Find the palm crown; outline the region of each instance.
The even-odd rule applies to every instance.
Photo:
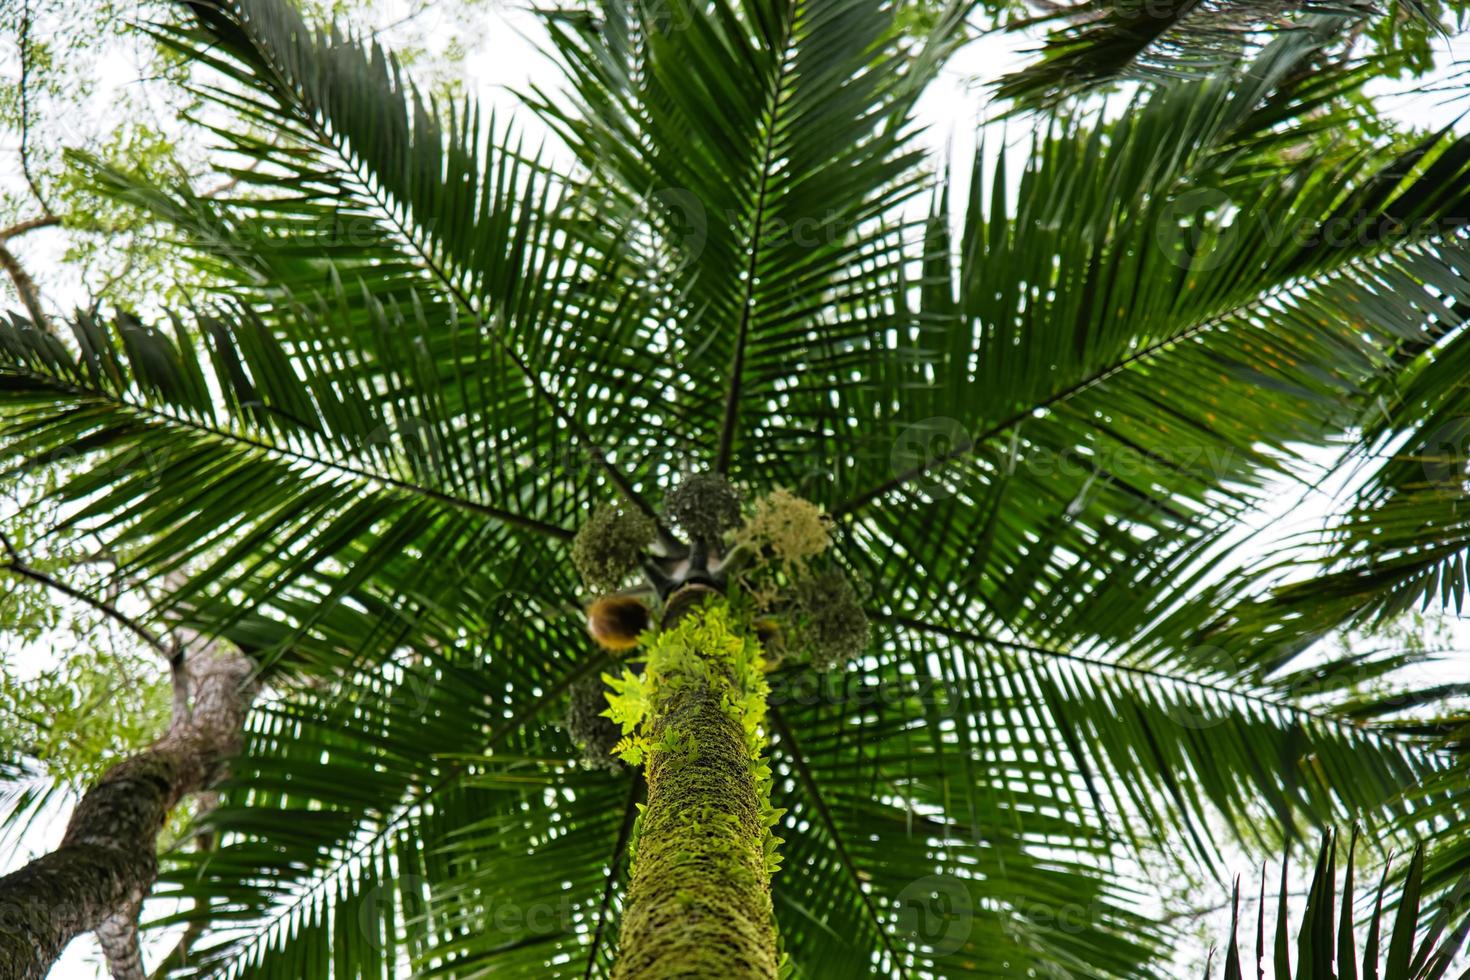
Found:
[[[831,514],[840,562],[864,585],[876,637],[862,657],[827,674],[795,661],[771,673],[770,753],[784,867],[772,883],[782,945],[793,976],[1167,975],[1168,930],[1135,912],[1141,859],[1212,865],[1230,837],[1273,847],[1305,826],[1349,819],[1419,828],[1404,793],[1453,769],[1443,727],[1404,720],[1353,686],[1389,661],[1298,661],[1320,634],[1463,586],[1450,479],[1432,497],[1450,516],[1431,528],[1393,514],[1423,488],[1411,452],[1380,472],[1342,533],[1358,540],[1330,591],[1262,598],[1260,570],[1230,563],[1240,519],[1313,452],[1435,431],[1406,377],[1453,417],[1465,264],[1470,144],[1449,134],[1374,143],[1350,129],[1365,71],[1313,69],[1333,15],[1210,72],[1150,85],[1116,119],[1061,107],[1038,123],[1022,173],[980,154],[961,201],[917,143],[913,104],[959,41],[968,5],[949,2],[925,37],[905,34],[878,0],[717,0],[707,5],[616,2],[545,14],[568,91],[527,95],[579,164],[558,175],[501,120],[418,92],[389,54],[338,29],[312,31],[285,0],[196,2],[157,35],[208,70],[199,90],[222,110],[206,118],[240,184],[221,200],[93,164],[96,182],[173,230],[202,270],[196,307],[160,323],[79,317],[64,338],[17,320],[0,331],[4,450],[17,466],[67,465],[58,496],[137,571],[178,583],[160,614],[247,650],[271,687],[211,824],[225,834],[217,850],[174,854],[164,886],[208,926],[181,975],[392,976],[403,962],[428,975],[604,976],[612,963],[641,783],[636,773],[583,767],[562,724],[569,689],[609,665],[584,634],[569,542],[597,505],[616,502],[653,516],[682,470],[713,470],[755,493],[789,487]],[[1456,813],[1453,784],[1433,797]]]

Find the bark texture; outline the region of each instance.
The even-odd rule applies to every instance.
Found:
[[[182,667],[189,694],[187,711],[177,711],[168,732],[148,749],[113,766],[78,803],[59,848],[0,880],[0,977],[4,980],[41,980],[68,943],[82,932],[101,929],[109,961],[124,971],[142,968],[136,952],[136,911],[157,877],[157,838],[171,810],[186,795],[209,786],[220,775],[225,761],[240,749],[243,723],[254,696],[251,661],[239,653],[206,648],[193,653]]]
[[[621,929],[620,948],[613,973],[615,980],[773,980],[777,975],[777,956],[766,851],[768,800],[752,760],[752,743],[738,707],[728,698],[734,678],[719,651],[692,651],[701,662],[673,675],[649,679],[661,687],[642,732],[651,747],[645,759],[648,799],[640,821]],[[686,592],[673,598],[665,628],[690,612],[706,595]]]
[[[148,980],[143,964],[138,921],[142,903],[134,903],[108,917],[95,931],[112,980]]]

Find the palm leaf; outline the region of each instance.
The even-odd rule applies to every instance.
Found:
[[[608,274],[616,239],[587,222],[571,222],[572,196],[539,165],[497,136],[494,123],[484,124],[474,103],[440,108],[418,93],[389,54],[333,28],[318,34],[282,0],[186,3],[194,22],[182,28],[158,27],[163,42],[218,71],[226,85],[214,85],[201,92],[276,136],[274,143],[220,132],[243,155],[267,165],[241,177],[247,184],[276,187],[282,180],[300,199],[241,202],[265,213],[254,221],[277,222],[283,214],[349,233],[348,240],[387,238],[396,248],[395,262],[373,270],[375,278],[390,277],[381,288],[400,294],[413,278],[403,276],[404,263],[433,283],[439,298],[493,345],[543,415],[536,428],[546,436],[565,429],[588,462],[631,500],[643,501],[620,465],[613,465],[601,448],[610,441],[589,429],[575,390],[553,387],[552,377],[578,377],[570,368],[593,350],[620,350],[633,321],[618,317],[616,301],[584,287],[588,279]],[[315,252],[310,264],[325,274],[336,254]],[[549,323],[580,325],[552,344]],[[602,390],[595,384],[584,384],[580,398]],[[247,248],[269,240],[257,230]]]
[[[923,178],[908,116],[916,96],[954,42],[967,5],[949,3],[930,37],[904,44],[888,9],[872,0],[787,0],[783,2],[721,3],[707,12],[686,4],[607,3],[597,19],[552,17],[549,24],[573,92],[571,111],[546,98],[537,103],[597,182],[623,203],[621,214],[661,231],[659,248],[647,257],[648,276],[666,283],[658,319],[669,335],[669,380],[687,441],[720,469],[755,472],[754,436],[785,424],[783,409],[765,407],[808,396],[793,390],[851,360],[850,347],[873,343],[893,322],[881,299],[892,292],[901,262],[899,231],[884,221],[919,189]]]
[[[1296,447],[1343,440],[1395,356],[1445,329],[1440,289],[1451,282],[1467,246],[1457,227],[1467,186],[1462,143],[1445,135],[1423,147],[1343,148],[1280,125],[1343,81],[1285,82],[1313,46],[1295,38],[1269,50],[1236,84],[1186,81],[1144,98],[1113,127],[1063,117],[1038,136],[1011,213],[1005,165],[998,164],[987,203],[985,171],[977,166],[960,241],[948,242],[949,209],[940,210],[930,242],[933,269],[959,268],[912,334],[930,353],[913,371],[873,368],[871,393],[844,389],[853,417],[882,421],[808,443],[835,467],[832,511],[850,523],[849,552],[884,595],[910,598],[919,614],[937,604],[950,625],[1029,631],[1049,641],[1108,631],[1114,622],[1133,633],[1143,605],[1162,611],[1163,590],[1196,578],[1214,544],[1274,481],[1312,471]],[[1194,219],[1202,244],[1186,248],[1176,210],[1202,192],[1215,205]],[[1419,234],[1390,238],[1377,230],[1413,215]],[[1331,247],[1322,233],[1350,214],[1354,233]],[[1230,224],[1233,198],[1267,202]],[[1270,216],[1276,230],[1251,227],[1249,214]],[[947,582],[943,599],[924,584]]]
[[[1385,957],[1381,957],[1379,940],[1384,928],[1384,885],[1380,885],[1369,925],[1369,939],[1361,954],[1357,952],[1352,907],[1356,899],[1352,887],[1357,835],[1348,848],[1341,899],[1336,898],[1336,844],[1330,833],[1321,846],[1299,930],[1295,962],[1287,954],[1286,888],[1283,880],[1277,926],[1275,976],[1289,980],[1328,980],[1358,976],[1388,980],[1437,980],[1447,975],[1470,930],[1466,920],[1463,888],[1440,903],[1432,918],[1424,916],[1419,901],[1425,857],[1423,844],[1416,847],[1411,857]],[[1225,977],[1242,978],[1238,945],[1239,889],[1237,885]],[[1255,964],[1258,975],[1265,969],[1260,951]]]
[[[1048,104],[1118,82],[1135,81],[1151,83],[1178,77],[1209,75],[1222,60],[1229,60],[1261,43],[1261,36],[1301,31],[1349,37],[1350,42],[1371,25],[1381,44],[1380,58],[1424,61],[1396,48],[1422,46],[1427,37],[1446,34],[1439,3],[1406,0],[1383,6],[1303,0],[1173,0],[1144,4],[1113,4],[1081,0],[1011,24],[1013,30],[1049,28],[1036,61],[1000,80],[998,94],[1030,106]]]

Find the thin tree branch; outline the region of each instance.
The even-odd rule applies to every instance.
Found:
[[[23,306],[33,323],[40,329],[49,331],[50,327],[49,320],[42,305],[38,288],[34,281],[24,269],[14,254],[0,243],[0,266],[11,280]]]
[[[1196,921],[1211,915],[1230,910],[1237,901],[1241,905],[1253,905],[1258,903],[1259,899],[1246,893],[1237,900],[1227,900],[1210,905],[1179,910],[1159,916],[1157,923],[1162,926],[1171,926],[1181,921]],[[1309,896],[1311,892],[1304,890],[1287,892],[1289,898],[1303,898]]]
[[[29,92],[30,56],[30,39],[32,20],[30,0],[25,0],[19,34],[20,67],[19,92],[21,115],[21,125],[20,158],[23,174],[34,196],[48,215],[54,211],[33,172],[30,162],[30,115]]]
[[[101,285],[92,294],[91,300],[88,305],[88,311],[91,316],[96,317],[100,315],[102,305],[109,292],[120,282],[131,275],[135,264],[135,256],[129,252],[123,266],[115,273],[107,277]]]
[[[108,917],[94,931],[104,956],[112,980],[148,980],[142,958],[139,919],[142,901],[129,904],[115,914]]]
[[[179,658],[179,651],[171,648],[163,639],[132,617],[123,612],[114,605],[89,594],[27,564],[21,557],[7,535],[0,533],[0,547],[4,550],[7,560],[0,564],[0,569],[22,578],[39,583],[90,607],[123,626],[143,640],[172,665]]]
[[[0,266],[11,279],[29,318],[39,326],[49,329],[50,323],[41,300],[40,290],[13,253],[3,243],[36,230],[60,226],[63,220],[42,200],[42,204],[47,210],[41,215],[21,221],[0,230]],[[134,264],[133,258],[129,257],[123,268],[109,278],[96,292],[90,307],[95,316],[108,291],[117,283],[130,274]],[[230,191],[240,182],[241,176],[236,176],[201,193],[201,198],[214,198]],[[258,162],[243,170],[242,174],[256,169]],[[33,182],[32,190],[39,198],[39,191]]]
[[[232,176],[218,184],[199,193],[199,197],[205,199],[215,199],[235,189],[242,181],[246,177],[258,171],[262,163],[262,159],[255,159],[246,166],[234,171]],[[270,145],[274,149],[278,144],[273,140]]]
[[[203,919],[193,919],[188,924],[176,945],[160,960],[155,970],[149,976],[149,980],[167,980],[178,969],[188,965],[193,944],[204,932]]]
[[[35,230],[58,226],[62,223],[61,217],[51,213],[46,213],[32,218],[23,220],[6,228],[0,229],[0,242],[7,241],[13,238],[21,236]]]

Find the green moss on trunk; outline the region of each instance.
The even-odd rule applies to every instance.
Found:
[[[662,634],[651,651],[643,675],[615,682],[612,714],[633,737],[625,741],[625,755],[645,764],[649,798],[640,819],[614,980],[775,980],[778,957],[769,886],[775,842],[769,830],[778,816],[769,807],[770,771],[761,758],[766,688],[758,644],[734,631],[722,602],[694,610]]]

